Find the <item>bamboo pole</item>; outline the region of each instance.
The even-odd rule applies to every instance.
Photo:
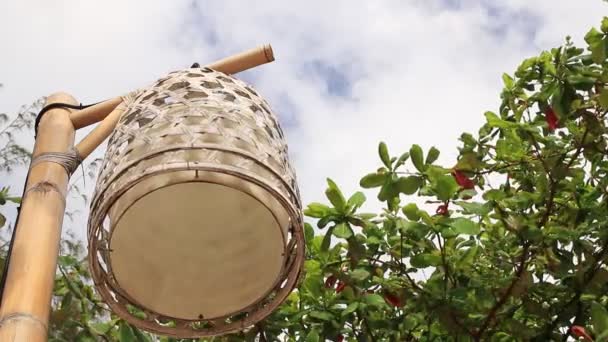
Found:
[[[76,149],[80,157],[84,159],[89,156],[91,152],[101,144],[113,131],[124,110],[124,106],[118,106],[97,126],[84,138],[76,145]]]
[[[228,74],[234,74],[274,61],[274,56],[272,48],[270,44],[266,44],[231,56],[206,65],[210,68]],[[69,115],[76,130],[98,122],[102,120],[122,102],[121,98],[117,97],[73,113]]]
[[[42,162],[30,168],[26,186],[27,192],[22,201],[20,219],[18,223],[4,291],[2,305],[0,309],[0,342],[33,342],[46,341],[50,308],[61,234],[61,229],[65,207],[65,198],[69,177],[63,167],[55,163]],[[74,144],[74,128],[69,117],[69,110],[58,108],[49,111],[42,117],[33,153],[33,158],[45,152],[67,152]],[[74,98],[64,93],[57,93],[48,97],[47,104],[60,102],[71,104],[77,104]]]
[[[228,74],[234,74],[264,64],[274,61],[274,54],[270,44],[266,44],[246,51],[223,59],[207,65],[209,68]]]
[[[70,114],[70,118],[75,129],[77,129],[91,125],[102,120],[123,101],[121,97],[117,97],[112,99],[99,103],[87,108],[74,112]]]

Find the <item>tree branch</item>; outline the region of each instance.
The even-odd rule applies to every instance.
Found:
[[[481,327],[477,332],[474,337],[475,341],[481,341],[481,338],[486,329],[488,328],[495,318],[497,313],[502,306],[507,302],[512,292],[516,285],[520,280],[526,269],[529,247],[529,243],[525,242],[523,246],[523,250],[521,260],[517,270],[514,278],[509,286],[496,303],[490,310],[486,318]]]

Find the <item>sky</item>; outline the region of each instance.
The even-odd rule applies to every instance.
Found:
[[[425,151],[433,145],[443,152],[438,162],[448,166],[453,164],[457,155],[458,138],[462,132],[475,133],[483,123],[483,112],[498,109],[502,72],[512,73],[521,60],[562,44],[567,34],[580,44],[591,26],[599,26],[603,14],[608,14],[608,4],[600,0],[483,0],[305,1],[258,0],[254,1],[156,1],[21,0],[0,2],[0,112],[14,113],[23,105],[56,91],[66,91],[85,104],[117,96],[151,83],[168,72],[189,66],[195,61],[204,64],[265,43],[272,44],[277,61],[237,75],[257,89],[272,105],[286,134],[292,163],[295,167],[304,203],[323,200],[326,177],[332,177],[348,195],[358,189],[359,178],[379,167],[377,148],[379,141],[386,141],[391,154],[401,154],[413,144],[420,144]],[[87,208],[73,200],[68,205],[81,211],[70,227],[80,236],[85,236]],[[24,171],[0,176],[0,185],[8,184],[18,194],[25,177]],[[31,134],[19,138],[31,146]],[[86,181],[86,191],[91,195],[93,182]],[[93,156],[103,156],[102,148]]]

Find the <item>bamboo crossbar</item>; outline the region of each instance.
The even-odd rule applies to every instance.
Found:
[[[266,44],[228,57],[214,62],[207,65],[209,68],[231,75],[274,61],[274,54],[270,44]],[[121,102],[121,97],[117,97],[73,113],[70,116],[75,129],[79,129],[101,121],[115,109]]]

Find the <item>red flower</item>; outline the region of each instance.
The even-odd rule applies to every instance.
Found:
[[[550,106],[545,112],[545,119],[547,123],[549,131],[554,131],[558,126],[558,118],[554,111]]]
[[[436,214],[441,215],[448,215],[448,205],[447,203],[439,206],[436,210]]]
[[[336,342],[343,342],[344,338],[344,336],[340,334],[336,337]]]
[[[572,326],[570,330],[573,335],[579,338],[582,337],[586,341],[592,342],[593,340],[584,327],[578,326],[574,325],[576,326]]]
[[[343,291],[346,285],[344,282],[339,282],[336,288],[336,293],[339,293]]]
[[[337,280],[337,278],[336,277],[332,275],[333,276],[328,277],[325,282],[325,288],[333,288]]]
[[[462,188],[467,189],[472,189],[475,187],[475,183],[459,170],[454,170],[453,169],[452,174],[456,181]]]
[[[394,306],[395,307],[400,307],[402,306],[401,299],[397,296],[390,293],[386,293],[384,297],[385,301],[390,305]]]

